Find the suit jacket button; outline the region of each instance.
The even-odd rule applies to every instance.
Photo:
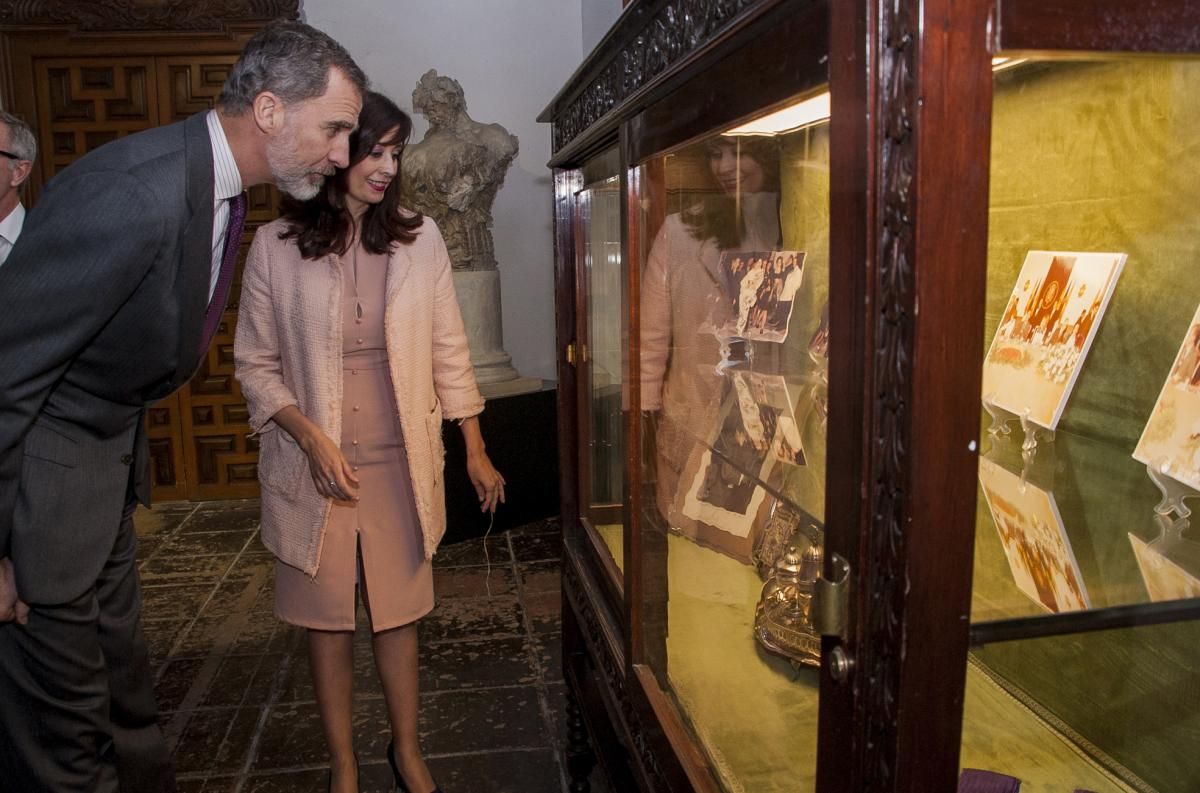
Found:
[[[125,465],[131,465],[133,461],[133,455],[126,453],[121,456],[120,462]]]

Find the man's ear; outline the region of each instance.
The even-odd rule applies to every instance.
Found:
[[[14,187],[19,187],[27,180],[31,173],[33,164],[31,161],[23,160],[18,162],[12,170],[11,177],[11,185]]]
[[[260,131],[267,134],[277,133],[282,127],[284,118],[284,105],[277,95],[269,91],[265,91],[258,94],[252,102],[252,113],[256,124]]]

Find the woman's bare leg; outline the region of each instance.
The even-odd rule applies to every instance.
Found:
[[[353,745],[352,724],[353,690],[353,631],[323,631],[309,629],[308,634],[310,663],[316,697],[330,757],[332,789],[335,793],[357,793],[357,768]]]
[[[397,764],[411,793],[428,793],[436,788],[421,753],[418,728],[419,693],[417,628],[415,622],[407,625],[373,634],[373,642],[375,661],[381,680],[393,734],[393,745]]]

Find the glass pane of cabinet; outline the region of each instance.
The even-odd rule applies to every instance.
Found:
[[[636,364],[644,441],[640,527],[645,662],[676,706],[722,785],[729,791],[798,791],[814,789],[820,641],[809,620],[810,599],[822,562],[825,479],[829,196],[828,93],[735,127],[717,130],[700,140],[635,164],[630,180],[639,212],[630,222],[639,256],[639,359]]]
[[[577,353],[583,401],[582,420],[586,445],[581,456],[580,474],[585,518],[618,569],[624,568],[623,483],[624,462],[622,373],[626,359],[621,240],[621,193],[614,152],[597,159],[595,171],[612,173],[586,185],[576,196],[578,240],[578,277],[582,287],[582,331]]]
[[[1186,620],[1189,599],[1200,597],[1200,540],[1183,499],[1200,487],[1200,240],[1200,60],[1148,57],[1104,60],[998,58],[994,84],[982,434],[972,616],[976,646],[969,665],[962,765],[1021,778],[1023,790],[1188,791],[1200,785],[1200,654],[1200,625]],[[1106,618],[1128,626],[1093,631]]]

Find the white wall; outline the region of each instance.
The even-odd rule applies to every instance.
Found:
[[[623,9],[622,0],[581,0],[582,6],[582,50],[585,57],[595,47],[616,21]]]
[[[545,165],[551,154],[550,127],[534,120],[583,59],[581,0],[303,0],[302,13],[305,20],[344,44],[378,89],[411,113],[411,92],[420,76],[430,67],[461,82],[473,120],[501,124],[520,139],[520,151],[494,204],[494,243],[502,280],[504,340],[515,366],[524,376],[555,378],[551,174]],[[420,140],[428,124],[414,114],[414,140]],[[619,7],[621,0],[603,0]]]

